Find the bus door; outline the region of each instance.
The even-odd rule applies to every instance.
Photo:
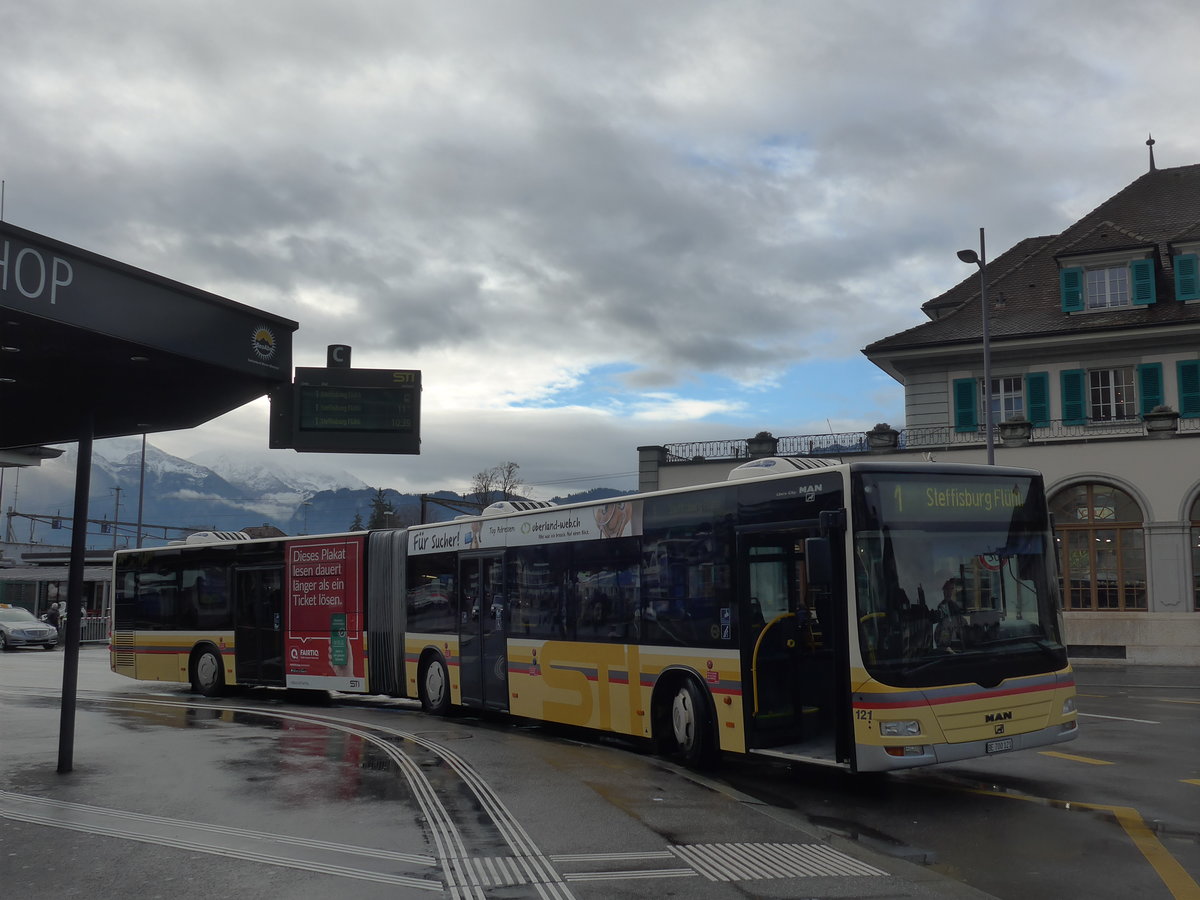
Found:
[[[279,566],[237,570],[235,584],[235,672],[238,683],[272,685],[282,686],[285,682],[284,668],[283,573]]]
[[[508,607],[503,581],[503,557],[499,554],[463,555],[459,562],[460,655],[461,692],[463,705],[502,711],[508,710],[507,660],[506,655]]]
[[[804,555],[804,539],[818,534],[816,528],[779,531],[742,531],[739,535],[739,583],[741,587],[741,635],[743,658],[750,661],[743,681],[748,687],[749,747],[789,747],[790,751],[820,759],[835,759],[837,659],[833,637],[833,617],[822,597],[808,595]]]

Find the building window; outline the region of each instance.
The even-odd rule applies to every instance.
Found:
[[[1134,371],[1132,366],[1109,369],[1089,370],[1089,420],[1094,421],[1108,421],[1135,418],[1137,414],[1137,399],[1134,383]]]
[[[992,379],[991,403],[992,409],[992,422],[999,423],[1011,419],[1025,417],[1025,403],[1022,376],[1007,376]],[[982,396],[980,409],[983,409],[986,401]],[[984,382],[981,378],[980,383],[981,394],[982,394]]]
[[[1200,497],[1192,505],[1190,516],[1191,522],[1191,528],[1190,532],[1193,592],[1193,606],[1195,610],[1200,611]]]
[[[1050,422],[1050,403],[1049,374],[1045,372],[1031,372],[1024,375],[992,377],[992,420],[995,425],[1014,418],[1026,418],[1036,427],[1047,427]],[[955,431],[961,433],[982,431],[985,411],[984,379],[963,378],[954,380],[952,387],[952,411]]]
[[[1129,278],[1129,268],[1124,265],[1114,267],[1090,269],[1086,270],[1085,282],[1086,292],[1086,308],[1091,309],[1099,309],[1126,306],[1130,305]]]
[[[1064,312],[1071,313],[1155,304],[1156,300],[1156,285],[1157,273],[1154,258],[1139,258],[1117,266],[1095,265],[1086,268],[1079,266],[1061,268],[1059,274],[1061,307]]]
[[[1111,485],[1100,483],[1088,483],[1064,489],[1051,498],[1050,506],[1055,518],[1062,586],[1066,609],[1086,611],[1147,610],[1145,550],[1142,513],[1136,501],[1127,493]]]

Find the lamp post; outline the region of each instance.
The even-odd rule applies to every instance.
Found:
[[[994,465],[994,449],[990,343],[989,312],[987,303],[985,269],[986,265],[985,242],[985,229],[980,226],[980,248],[978,253],[970,249],[959,250],[956,254],[961,261],[978,266],[980,271],[980,290],[982,317],[983,367],[985,411],[985,428],[987,464]]]

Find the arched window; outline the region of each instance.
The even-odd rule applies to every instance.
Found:
[[[1111,485],[1100,483],[1086,483],[1067,488],[1052,496],[1050,506],[1055,517],[1064,600],[1067,610],[1147,610],[1145,549],[1142,512],[1136,501],[1127,493]]]
[[[1191,545],[1193,592],[1193,602],[1195,610],[1200,611],[1200,496],[1194,502],[1190,511],[1191,527]]]

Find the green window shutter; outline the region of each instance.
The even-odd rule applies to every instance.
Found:
[[[1061,307],[1064,312],[1082,311],[1084,307],[1083,278],[1083,268],[1076,268],[1060,269],[1060,285]]]
[[[1062,419],[1064,425],[1079,425],[1087,423],[1085,383],[1086,371],[1081,370],[1066,370],[1060,373],[1062,400]]]
[[[1163,384],[1163,368],[1161,362],[1138,365],[1138,380],[1140,396],[1140,413],[1145,414],[1155,407],[1164,403]]]
[[[1149,305],[1155,303],[1156,299],[1154,261],[1151,258],[1132,261],[1129,266],[1131,275],[1132,289],[1132,304],[1137,305]]]
[[[1200,361],[1178,361],[1177,369],[1179,396],[1179,411],[1182,417],[1193,418],[1200,417]]]
[[[1177,300],[1182,301],[1200,299],[1200,257],[1195,254],[1182,254],[1174,258],[1175,295]]]
[[[954,380],[953,385],[954,420],[956,432],[973,432],[978,430],[978,409],[977,396],[978,388],[976,380],[972,378]]]
[[[1049,376],[1047,372],[1029,373],[1026,377],[1026,397],[1028,412],[1028,418],[1034,427],[1048,427],[1050,419]]]

